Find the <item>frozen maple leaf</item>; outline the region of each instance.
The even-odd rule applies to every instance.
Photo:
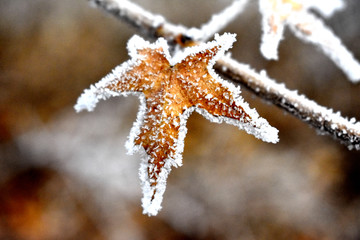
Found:
[[[289,26],[296,36],[302,40],[316,45],[344,72],[351,81],[356,82],[360,81],[360,63],[355,59],[350,51],[342,44],[340,39],[326,26],[320,18],[310,12],[310,8],[316,10],[326,17],[330,16],[336,11],[344,7],[343,0],[260,0],[259,6],[263,17],[262,23],[263,27],[263,32],[262,41],[260,49],[263,55],[268,59],[278,59],[278,46],[283,36],[285,26]]]
[[[152,44],[137,36],[132,37],[127,44],[131,59],[117,67],[99,82],[85,91],[79,98],[74,108],[78,111],[85,109],[92,111],[99,100],[113,96],[126,95],[130,93],[139,96],[141,101],[139,112],[126,145],[129,153],[139,150],[143,150],[143,158],[140,169],[140,175],[143,193],[142,205],[146,214],[156,215],[161,208],[161,204],[166,185],[166,179],[173,166],[181,166],[185,135],[187,131],[186,124],[189,115],[195,110],[211,121],[219,123],[224,122],[232,124],[265,141],[274,143],[278,141],[277,129],[271,127],[265,119],[259,117],[256,111],[250,108],[240,97],[240,90],[232,84],[221,79],[212,68],[216,59],[223,55],[225,50],[229,49],[235,40],[235,36],[231,34],[226,34],[215,37],[215,41],[189,48],[171,58],[168,49],[167,42],[161,38]]]

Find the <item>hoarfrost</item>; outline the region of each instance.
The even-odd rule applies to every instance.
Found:
[[[319,11],[324,17],[330,17],[334,12],[344,8],[344,3],[340,0],[331,0],[327,1],[323,0],[314,1],[308,0],[285,0],[259,0],[259,8],[262,15],[262,24],[263,32],[260,50],[264,57],[268,59],[278,59],[278,46],[283,37],[284,28],[287,24],[295,35],[302,40],[319,46],[326,55],[346,74],[349,79],[355,83],[360,81],[360,63],[355,59],[350,51],[343,45],[341,41],[322,21],[322,20],[309,12],[310,8]]]
[[[161,204],[166,186],[166,180],[172,167],[182,166],[182,154],[184,147],[184,139],[187,131],[186,124],[188,118],[192,112],[196,111],[212,122],[232,124],[266,142],[276,143],[278,139],[278,130],[270,126],[266,120],[260,117],[256,111],[248,106],[240,96],[240,89],[229,82],[223,80],[213,71],[213,65],[232,45],[235,40],[235,35],[226,33],[221,36],[215,34],[215,40],[210,42],[186,49],[182,52],[177,53],[173,58],[170,56],[167,43],[162,38],[152,44],[137,36],[132,37],[128,43],[128,48],[131,59],[117,67],[110,73],[80,96],[75,107],[76,111],[86,110],[92,111],[99,100],[121,95],[134,94],[140,98],[140,106],[136,120],[131,130],[126,146],[129,154],[139,151],[143,157],[139,172],[143,193],[142,205],[144,214],[156,215],[161,208]]]
[[[248,1],[249,0],[234,0],[232,4],[227,7],[222,11],[217,14],[212,15],[211,19],[205,24],[204,24],[199,28],[201,29],[193,28],[189,29],[188,34],[195,39],[205,41],[209,39],[216,33],[217,33],[231,22],[234,18],[242,12],[244,8]]]
[[[221,64],[225,66],[233,72],[252,80],[248,80],[255,82],[255,86],[259,86],[259,91],[263,92],[266,91],[275,96],[282,96],[278,103],[284,106],[284,108],[289,110],[289,106],[292,106],[296,109],[291,109],[292,113],[304,121],[311,123],[311,122],[315,122],[318,128],[322,130],[321,134],[328,133],[332,134],[333,136],[338,135],[339,137],[344,136],[344,141],[348,146],[349,149],[360,149],[359,139],[360,133],[360,122],[357,122],[355,118],[348,119],[341,116],[339,112],[335,112],[331,109],[319,105],[315,102],[307,98],[303,95],[299,95],[296,91],[288,90],[283,83],[277,83],[273,80],[269,78],[264,70],[259,73],[257,73],[247,65],[239,63],[227,57],[221,59]],[[325,129],[330,127],[332,129]]]
[[[330,29],[326,27],[322,21],[313,15],[304,13],[299,17],[289,18],[290,28],[298,38],[310,43],[315,44],[344,72],[351,81],[356,82],[360,81],[360,63],[355,59],[350,51],[343,45],[341,41]]]
[[[111,3],[108,5],[110,12],[112,7],[115,11],[116,11],[123,8],[126,9],[126,14],[131,18],[133,18],[138,19],[139,23],[141,21],[145,21],[151,26],[155,28],[159,26],[165,22],[165,19],[160,15],[154,15],[136,4],[130,1],[126,0],[111,0]],[[122,6],[122,8],[119,8],[119,6]]]

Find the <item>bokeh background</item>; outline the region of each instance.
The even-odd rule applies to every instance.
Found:
[[[76,114],[72,108],[81,92],[127,58],[126,42],[136,32],[126,24],[89,5],[86,0],[0,0],[0,240],[91,239],[97,240],[128,239],[293,239],[303,240],[318,239],[360,239],[360,155],[358,151],[352,151],[327,136],[321,136],[312,128],[274,106],[265,102],[243,88],[243,96],[247,102],[280,131],[280,142],[275,145],[262,142],[230,125],[211,123],[196,113],[189,118],[182,166],[170,174],[161,212],[155,218],[142,215],[140,186],[138,177],[139,155],[127,156],[124,144],[137,112],[139,101],[134,97],[122,97],[101,102],[94,112]],[[269,76],[325,106],[330,107],[346,116],[360,118],[360,85],[351,84],[339,69],[314,46],[303,43],[287,31],[281,44],[279,61],[266,61],[259,53],[261,22],[257,1],[252,0],[243,13],[224,30],[237,33],[237,40],[232,51],[233,57],[259,70],[266,69]],[[170,21],[188,26],[199,26],[229,4],[231,0],[137,0],[136,2],[153,12],[161,14]],[[325,21],[343,41],[346,46],[360,59],[360,0],[346,0],[348,7]]]

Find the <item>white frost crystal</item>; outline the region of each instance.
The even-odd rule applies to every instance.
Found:
[[[80,96],[75,107],[76,111],[86,110],[92,111],[99,100],[121,95],[134,94],[140,98],[140,107],[136,121],[131,130],[126,146],[130,154],[140,150],[142,157],[142,161],[139,173],[143,191],[142,205],[145,213],[149,215],[156,215],[161,208],[161,204],[166,186],[166,181],[172,167],[182,166],[182,154],[184,147],[184,139],[187,131],[186,124],[188,118],[192,112],[196,111],[212,122],[232,124],[266,142],[276,143],[278,139],[278,130],[270,126],[266,120],[260,117],[256,111],[248,106],[240,96],[240,89],[229,82],[225,81],[218,76],[212,68],[215,63],[232,45],[235,40],[235,34],[223,34],[222,36],[216,35],[213,41],[189,48],[182,52],[178,52],[174,57],[170,56],[166,41],[161,38],[152,44],[137,36],[132,37],[128,43],[128,49],[131,59],[117,67],[110,73]]]
[[[260,11],[263,17],[262,22],[263,30],[262,41],[260,49],[264,57],[268,59],[278,59],[278,45],[282,39],[285,26],[289,26],[296,36],[302,40],[316,45],[344,72],[351,81],[356,82],[360,82],[360,63],[355,59],[350,51],[343,45],[341,41],[323,22],[319,17],[310,12],[311,9],[316,10],[326,17],[330,17],[334,12],[343,8],[344,4],[342,0],[259,0]]]

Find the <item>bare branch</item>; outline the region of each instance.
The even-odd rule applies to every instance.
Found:
[[[332,110],[319,105],[315,102],[306,98],[306,97],[288,89],[282,84],[277,83],[269,78],[263,73],[258,74],[247,66],[236,61],[228,57],[218,61],[215,67],[218,72],[236,82],[238,82],[245,86],[254,93],[264,99],[269,101],[314,127],[322,134],[327,134],[332,136],[352,149],[360,150],[360,122],[356,122],[354,118],[350,120],[341,116],[340,113],[334,113]],[[89,0],[98,6],[118,18],[128,23],[133,26],[146,36],[152,38],[163,37],[170,42],[179,42],[175,40],[183,36],[187,36],[188,29],[183,26],[174,25],[166,21],[163,17],[153,14],[126,0]]]

